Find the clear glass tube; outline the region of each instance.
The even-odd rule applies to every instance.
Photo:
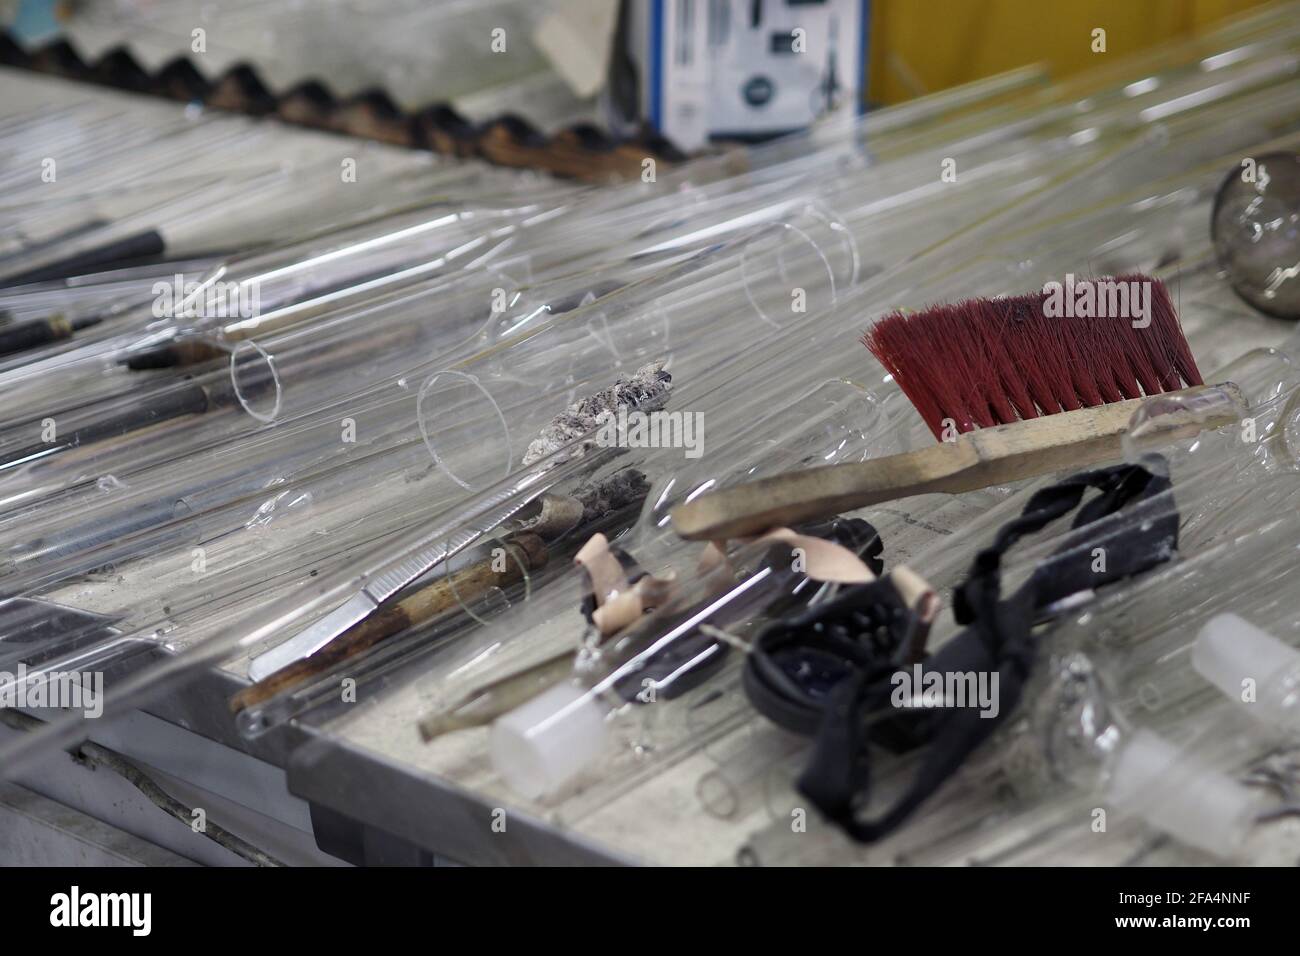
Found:
[[[401,472],[404,450],[419,437],[429,415],[464,414],[456,430],[431,431],[443,473],[461,494],[473,483],[461,477],[462,457],[489,458],[488,469],[513,467],[539,428],[578,395],[607,385],[620,367],[629,372],[646,361],[671,356],[667,321],[661,321],[659,335],[647,334],[642,312],[677,305],[678,331],[685,336],[693,321],[753,323],[751,296],[740,296],[742,265],[755,259],[754,246],[774,233],[784,243],[785,229],[725,245],[651,273],[642,268],[622,291],[554,315],[546,301],[588,292],[593,276],[580,276],[531,289],[472,335],[464,334],[493,298],[483,286],[462,289],[466,326],[440,325],[424,330],[418,296],[388,308],[400,337],[414,318],[416,333],[443,344],[442,357],[451,367],[422,381],[410,374],[382,380],[382,365],[369,391],[350,336],[379,332],[374,315],[344,320],[339,379],[364,387],[354,399],[338,399],[329,379],[317,384],[316,338],[309,339],[300,365],[292,353],[283,367],[263,349],[232,363],[233,379],[212,372],[208,378],[162,387],[157,396],[186,411],[185,399],[197,399],[205,416],[218,412],[206,434],[190,432],[189,441],[218,440],[217,445],[134,482],[123,472],[115,480],[133,486],[124,496],[71,489],[58,505],[64,515],[73,501],[87,502],[74,521],[96,540],[111,536],[113,527],[139,529],[172,513],[177,501],[220,505],[223,492],[232,503],[271,484],[283,486],[333,462],[356,461],[353,474],[376,465],[372,457],[392,448],[397,456],[385,465]],[[174,458],[178,450],[165,429],[121,446],[81,451],[76,416],[57,425],[67,438],[73,477],[154,453]],[[285,424],[255,441],[220,441],[223,429],[236,435],[251,424],[229,419],[241,406],[269,419],[293,410],[287,391],[306,385],[328,402],[323,409]],[[59,477],[31,438],[41,430],[34,421],[12,429],[12,443],[35,451],[19,455],[11,500],[17,503]],[[719,318],[699,306],[686,308],[697,296],[692,283],[731,276],[737,310]],[[85,429],[135,422],[136,395],[123,414],[100,406]],[[497,407],[511,411],[515,446],[500,431],[501,421],[482,397],[494,390]],[[400,344],[391,354],[399,366],[410,360],[409,350]],[[58,546],[61,554],[76,553],[75,535]],[[807,254],[823,270],[827,259],[809,246]],[[568,354],[568,368],[555,367],[552,354]],[[108,525],[94,513],[118,516]],[[781,251],[764,245],[762,255]]]
[[[783,358],[789,358],[788,354],[783,356]],[[813,346],[813,342],[809,342],[809,346]],[[989,226],[990,229],[993,226]]]
[[[791,383],[789,392],[775,393],[798,395],[806,391],[811,383],[837,377],[855,377],[860,380],[874,374],[874,370],[863,372],[863,368],[870,369],[870,364],[860,365],[864,360],[860,354],[849,355],[845,349],[843,355],[828,363],[817,363],[813,372],[812,365],[819,352],[824,353],[830,348],[839,348],[830,344],[846,340],[842,337],[852,324],[861,322],[876,310],[891,307],[900,302],[911,302],[921,295],[969,294],[986,291],[992,293],[1004,291],[1009,287],[1032,287],[1028,276],[1021,276],[1019,281],[1005,273],[985,277],[973,286],[964,281],[974,276],[974,269],[962,276],[952,275],[947,282],[935,283],[928,281],[933,278],[935,264],[941,261],[938,255],[925,261],[925,267],[918,266],[905,275],[893,274],[886,280],[870,283],[860,292],[843,296],[836,289],[838,303],[829,324],[834,327],[824,331],[819,338],[814,323],[794,321],[779,338],[771,340],[771,346],[765,343],[760,355],[748,353],[727,362],[727,382],[730,388],[742,388],[742,394],[731,393],[729,405],[718,404],[709,408],[743,407],[743,384],[757,377],[761,381],[776,380],[778,372],[784,368],[797,367],[799,362],[809,362],[809,370],[803,378]],[[1011,221],[1011,216],[982,225],[976,222],[973,229],[968,219],[959,226],[969,229],[965,236],[986,243],[1000,236],[1000,231],[1005,230]],[[486,477],[476,480],[481,486],[497,474],[494,469],[485,465],[491,461],[493,453],[471,457],[471,466],[476,466]],[[497,408],[519,408],[524,392],[508,389],[505,398],[497,402]],[[938,236],[931,236],[931,241],[942,241],[952,227],[952,223],[943,224],[941,215],[936,214],[932,220]],[[1019,207],[1018,214],[1030,218],[1049,207],[1047,202],[1037,205],[1029,201]],[[291,614],[286,610],[287,604],[281,604],[270,614],[282,620],[301,621],[300,610],[296,610]],[[1130,168],[1134,177],[1133,181],[1140,185],[1143,177],[1148,176],[1150,168],[1135,162]],[[760,269],[752,271],[754,275],[776,276],[788,286],[788,279],[781,279],[778,262],[772,271]],[[840,206],[833,206],[840,215],[836,217],[853,231],[851,215]],[[448,397],[447,407],[460,407],[471,400],[458,398],[455,392]],[[1162,164],[1174,156],[1184,142],[1176,140],[1176,144],[1162,155]],[[1069,264],[1072,260],[1063,252],[1054,253],[1054,264]],[[1087,201],[1088,190],[1082,189],[1075,207],[1084,207]],[[435,436],[435,441],[440,440],[441,428],[425,429]],[[477,413],[484,421],[491,421],[491,417],[480,409]],[[927,247],[922,245],[919,252],[910,253],[924,258]],[[1104,240],[1105,227],[1101,226],[1097,234],[1100,242]],[[1100,184],[1090,194],[1097,195],[1105,192]],[[1119,122],[1122,111],[1116,109],[1114,122]],[[484,378],[480,377],[479,381],[497,382],[496,377]],[[456,474],[475,474],[470,470],[452,471]],[[1072,185],[1077,188],[1084,185],[1083,180],[1076,180]],[[306,603],[310,605],[319,595],[310,595]],[[904,424],[908,419],[901,414],[897,421]],[[506,448],[517,444],[512,437],[507,443]],[[810,336],[807,343],[800,342],[800,336]],[[699,368],[710,369],[706,362],[701,361]],[[881,400],[886,407],[890,407],[888,397]],[[692,402],[696,400],[695,393],[686,397]],[[1150,105],[1155,100],[1147,98],[1143,104]],[[680,373],[679,379],[695,378]],[[1091,154],[1089,158],[1105,153],[1099,149],[1096,154]],[[702,396],[709,394],[708,389],[698,393]],[[264,627],[258,626],[257,631],[265,633]],[[880,244],[887,245],[889,240],[884,238]],[[951,243],[948,247],[949,254],[954,247]],[[501,374],[508,374],[511,370],[507,368]],[[962,262],[961,257],[956,257],[955,262]],[[941,224],[950,227],[940,230]],[[218,653],[214,645],[211,653]],[[592,316],[598,310],[590,309]],[[859,250],[864,244],[858,241]],[[1152,224],[1157,221],[1152,219],[1147,221]],[[859,235],[855,239],[861,240],[863,236]],[[1051,176],[1046,177],[1049,185]],[[1025,247],[1029,245],[1026,237]]]

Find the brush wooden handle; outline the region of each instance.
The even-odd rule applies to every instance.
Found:
[[[971,431],[951,442],[860,463],[825,466],[793,472],[709,493],[672,510],[673,528],[685,539],[717,540],[759,534],[771,528],[824,518],[886,501],[928,493],[958,493],[1067,469],[1077,469],[1121,456],[1122,439],[1134,411],[1151,398],[1140,398]],[[1235,385],[1188,388],[1168,395],[1195,398],[1203,395],[1216,400],[1210,415],[1199,415],[1177,408],[1159,418],[1159,436],[1169,441],[1235,421],[1245,403]]]

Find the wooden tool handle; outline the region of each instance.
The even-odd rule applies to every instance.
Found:
[[[549,558],[543,539],[530,533],[521,533],[509,539],[513,556],[502,571],[493,570],[493,560],[487,559],[441,578],[394,603],[383,607],[339,636],[312,655],[289,664],[260,681],[241,690],[230,701],[231,712],[236,712],[261,703],[290,688],[304,683],[324,673],[337,664],[414,625],[422,623],[459,606],[461,601],[478,597],[494,587],[506,587],[519,582],[524,574],[542,567]]]
[[[769,529],[832,516],[882,502],[927,493],[958,493],[1062,470],[1084,467],[1121,456],[1123,435],[1135,410],[1149,397],[1046,416],[969,432],[950,442],[866,462],[826,466],[785,474],[706,494],[672,510],[673,527],[683,538],[714,540],[755,535]],[[1224,410],[1204,420],[1175,411],[1159,430],[1170,439],[1233,420],[1224,401]],[[1186,389],[1169,395],[1195,397],[1216,388],[1243,405],[1235,385]]]

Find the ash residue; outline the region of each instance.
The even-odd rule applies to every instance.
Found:
[[[649,493],[650,486],[644,472],[628,467],[598,482],[582,485],[573,492],[572,497],[583,505],[583,523],[591,521],[640,501]]]
[[[607,415],[616,414],[619,407],[624,406],[631,410],[647,412],[661,408],[666,402],[672,387],[671,375],[663,370],[664,361],[660,360],[644,366],[628,379],[620,379],[610,386],[571,405],[542,429],[538,437],[531,442],[522,458],[522,465],[527,466],[552,454],[561,448],[596,430]],[[583,442],[577,453],[584,453],[595,441]]]
[[[631,505],[640,503],[650,491],[650,485],[644,473],[632,468],[626,468],[603,479],[582,484],[569,495],[559,494],[547,494],[542,497],[540,511],[536,517],[524,523],[520,530],[533,533],[549,541]]]

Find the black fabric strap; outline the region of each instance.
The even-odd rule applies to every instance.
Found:
[[[1168,559],[1176,546],[1178,517],[1171,507],[1160,518],[1135,523],[1130,515],[1104,528],[1108,518],[1130,504],[1148,501],[1170,490],[1168,480],[1133,464],[1082,473],[1034,493],[1021,515],[1000,529],[992,545],[978,553],[968,577],[954,596],[954,614],[967,628],[922,665],[924,674],[985,673],[998,675],[999,709],[996,717],[983,716],[974,706],[903,710],[891,707],[892,679],[863,667],[835,687],[822,713],[813,757],[797,786],[827,818],[858,842],[879,840],[906,820],[1016,708],[1035,664],[1033,624],[1044,608],[1063,597],[1126,577]],[[1102,492],[1078,511],[1073,528],[1099,527],[1083,548],[1076,542],[1039,567],[1022,588],[1006,599],[1001,598],[1001,558],[1017,541],[1076,509],[1089,487]],[[861,819],[857,813],[871,792],[870,750],[873,743],[895,751],[929,747],[908,789],[893,805],[872,820]],[[1095,570],[1092,546],[1098,539],[1109,542],[1104,570]],[[893,711],[887,719],[869,719]]]

